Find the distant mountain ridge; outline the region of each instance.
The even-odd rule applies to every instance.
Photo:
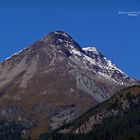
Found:
[[[29,133],[33,138],[37,138],[41,133],[59,128],[59,127],[76,119],[86,111],[92,107],[108,99],[117,91],[125,87],[137,84],[140,82],[136,80],[129,77],[112,63],[111,61],[106,58],[99,52],[94,48],[81,48],[79,44],[75,41],[66,33],[62,31],[57,31],[49,33],[49,34],[33,44],[10,57],[4,61],[0,63],[0,118],[4,118],[8,121],[16,121],[25,126],[24,127],[24,134],[28,135]]]

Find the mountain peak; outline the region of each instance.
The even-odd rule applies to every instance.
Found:
[[[57,31],[53,32],[48,33],[48,35],[43,38],[43,41],[48,43],[51,44],[56,44],[61,43],[65,41],[66,43],[66,41],[69,42],[73,41],[72,37],[65,32],[63,31]]]
[[[50,45],[59,46],[59,48],[66,50],[70,50],[75,49],[79,51],[83,52],[83,51],[79,44],[69,35],[65,32],[63,31],[54,31],[56,32],[52,32],[48,33],[48,35],[44,37],[43,38],[42,40],[46,43]]]

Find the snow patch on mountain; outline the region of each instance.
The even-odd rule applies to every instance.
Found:
[[[74,58],[79,59],[81,59],[84,63],[85,65],[91,65],[91,69],[95,72],[108,79],[113,80],[113,81],[118,83],[122,85],[125,84],[122,81],[122,79],[116,78],[114,76],[115,72],[118,75],[122,75],[119,77],[124,79],[128,77],[125,73],[118,68],[116,68],[118,67],[109,60],[101,54],[98,51],[95,47],[92,47],[82,48],[85,53],[82,52],[76,49],[75,49],[73,45],[71,45],[70,48],[70,52],[73,54]],[[87,54],[89,53],[90,55]],[[88,66],[86,67],[89,68]],[[95,66],[95,70],[94,68]]]
[[[24,48],[20,50],[10,56],[6,58],[2,61],[0,63],[4,62],[10,59],[15,56],[17,56],[21,53],[26,49],[28,48]]]
[[[93,52],[99,54],[96,48],[97,47],[86,47],[81,49],[85,50],[83,51],[88,51]]]

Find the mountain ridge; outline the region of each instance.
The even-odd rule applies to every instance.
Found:
[[[85,58],[88,59],[92,59],[88,61],[93,61],[94,58],[95,60],[94,64],[95,63],[98,62],[98,59],[96,59],[96,55],[100,55],[100,60],[102,56],[104,60],[103,61],[107,60],[106,63],[108,63],[108,67],[110,64],[111,68],[117,69],[120,73],[121,73],[125,76],[123,77],[128,77],[128,76],[113,64],[112,63],[112,62],[105,57],[100,53],[99,53],[95,47],[85,47],[81,48],[79,44],[73,40],[71,36],[70,36],[66,33],[62,31],[54,31],[56,32],[51,32],[46,36],[45,36],[40,40],[36,42],[35,43],[35,44],[40,43],[42,42],[40,41],[42,41],[50,45],[54,45],[52,44],[59,45],[66,45],[65,48],[67,47],[69,47],[66,49],[70,49],[71,52],[70,52],[67,50],[66,50],[67,55],[70,55],[70,53],[74,53],[77,55],[81,55],[81,53],[85,55],[89,57],[90,58]],[[28,50],[28,47],[21,50],[14,54],[10,57],[6,58],[4,61],[0,62],[1,63],[3,63],[8,60],[11,59],[11,58],[16,56],[23,52],[23,51]],[[107,75],[102,73],[100,73],[104,76],[108,76],[108,73]],[[75,46],[75,48],[70,48],[73,47],[73,44],[77,44]],[[64,49],[64,48],[60,48],[63,49]],[[59,52],[61,51],[60,49]],[[76,51],[74,52],[71,51]],[[75,49],[77,50],[74,50]]]

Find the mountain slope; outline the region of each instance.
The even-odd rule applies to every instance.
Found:
[[[38,41],[21,51],[15,54],[9,58],[4,61],[0,63],[0,118],[4,118],[8,121],[16,121],[21,123],[24,127],[24,135],[30,133],[34,138],[38,137],[40,133],[52,130],[58,128],[62,125],[66,123],[70,122],[81,115],[86,111],[97,104],[102,102],[110,98],[116,91],[120,89],[131,85],[138,84],[138,81],[130,78],[120,70],[100,53],[96,50],[87,48],[82,49],[79,44],[72,39],[69,35],[61,31],[52,32]]]
[[[132,139],[135,140],[139,140],[140,138],[140,86],[134,86],[126,89],[122,90],[112,97],[107,101],[91,109],[79,118],[72,123],[66,126],[64,126],[59,130],[58,130],[56,134],[53,134],[53,140],[57,138],[62,140],[75,140],[79,139],[90,140],[90,139],[95,140],[121,140],[125,139],[128,140]]]

